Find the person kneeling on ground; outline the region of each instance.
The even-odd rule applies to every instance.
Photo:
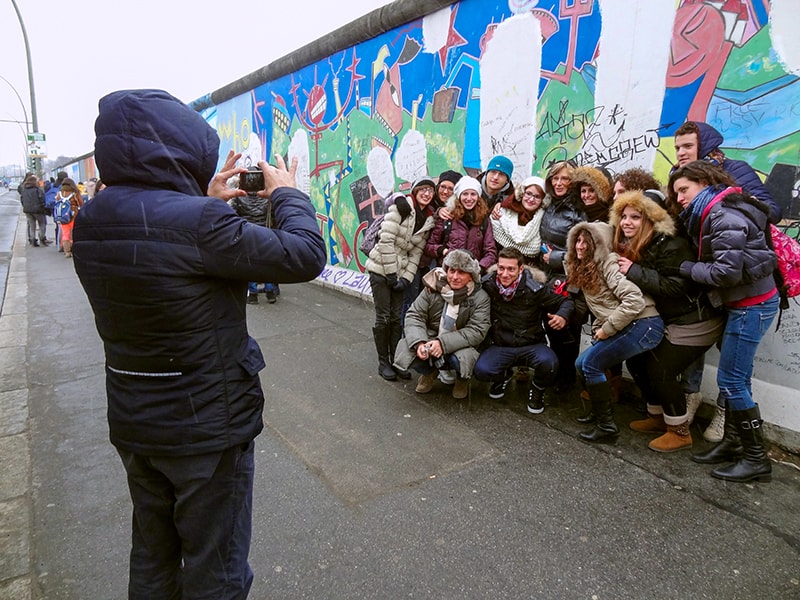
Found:
[[[556,354],[548,346],[543,323],[546,319],[552,329],[559,330],[566,326],[575,310],[573,300],[557,294],[547,284],[547,276],[539,269],[524,266],[522,253],[513,248],[503,248],[499,254],[498,263],[484,278],[482,283],[491,300],[492,322],[489,337],[492,344],[482,351],[475,367],[475,378],[484,381],[493,381],[488,395],[494,399],[502,399],[511,379],[513,366],[524,366],[532,370],[529,388],[527,408],[530,413],[539,415],[544,409],[544,390],[555,382],[559,364]]]
[[[480,265],[468,251],[458,249],[448,253],[443,262],[443,268],[435,268],[423,277],[424,289],[408,310],[405,320],[405,336],[398,344],[395,355],[395,367],[405,370],[411,367],[421,374],[416,387],[416,393],[426,393],[431,391],[441,368],[448,368],[456,371],[457,377],[452,394],[454,398],[461,399],[467,397],[470,378],[479,354],[476,348],[484,339],[490,327],[490,299],[480,284]]]

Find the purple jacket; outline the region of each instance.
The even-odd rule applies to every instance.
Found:
[[[441,264],[444,248],[449,251],[457,249],[466,249],[478,260],[483,273],[497,262],[497,249],[488,215],[485,229],[480,226],[471,226],[459,219],[452,220],[452,228],[446,244],[442,244],[445,220],[438,220],[428,240],[425,250],[425,255],[436,259]]]

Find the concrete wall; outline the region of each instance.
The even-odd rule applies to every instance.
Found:
[[[300,158],[299,184],[312,198],[328,247],[329,263],[319,281],[351,294],[370,294],[362,255],[357,249],[361,233],[382,210],[382,198],[393,190],[406,190],[416,177],[449,169],[477,173],[496,152],[509,156],[515,164],[514,180],[543,173],[552,161],[570,158],[618,172],[636,165],[653,170],[663,182],[674,159],[673,131],[687,119],[708,121],[724,134],[724,153],[752,164],[791,218],[800,217],[800,80],[800,38],[795,34],[800,12],[798,0],[507,0],[464,0],[456,4],[400,0],[194,103],[221,136],[223,156],[229,147],[245,153],[247,163],[278,154]],[[779,425],[787,444],[800,448],[800,311],[794,306],[764,341],[756,362],[754,388],[766,420]],[[712,352],[705,382],[707,395],[715,396]]]

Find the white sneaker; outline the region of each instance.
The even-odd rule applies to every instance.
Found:
[[[723,438],[724,434],[725,412],[724,408],[717,406],[716,408],[716,412],[710,424],[703,434],[704,439],[709,442],[720,442]]]
[[[693,393],[686,394],[686,413],[689,425],[692,424],[696,412],[703,402],[703,396],[701,392],[695,392]]]
[[[446,385],[451,385],[455,384],[456,380],[456,373],[452,370],[440,370],[438,378],[440,382]]]

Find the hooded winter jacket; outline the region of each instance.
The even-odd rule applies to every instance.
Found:
[[[722,134],[707,122],[695,122],[699,129],[698,152],[698,157],[702,160],[710,162],[720,167],[732,177],[739,187],[765,204],[769,207],[769,222],[776,224],[782,219],[782,209],[774,200],[764,184],[750,165],[743,161],[727,158],[719,149],[724,140]]]
[[[712,205],[703,222],[699,237],[699,261],[685,260],[680,267],[681,274],[709,287],[716,288],[720,302],[728,305],[735,304],[747,299],[760,297],[776,290],[774,271],[777,266],[777,259],[774,252],[767,246],[765,235],[767,224],[767,207],[757,201],[733,200],[744,196],[725,194],[721,201]]]
[[[568,252],[567,261],[572,262],[575,258],[575,242],[581,231],[587,231],[595,241],[594,261],[601,272],[604,285],[596,294],[590,294],[583,290],[583,294],[589,309],[595,317],[592,330],[601,328],[609,336],[615,335],[636,319],[658,316],[654,300],[623,275],[619,269],[617,254],[611,251],[612,228],[607,224],[600,222],[580,223],[570,230],[568,238]]]
[[[37,180],[33,179],[30,181],[26,181],[20,189],[20,200],[22,207],[24,213],[34,215],[46,214],[44,191],[38,185]]]
[[[693,253],[687,239],[677,233],[675,223],[666,210],[640,192],[623,192],[612,205],[609,220],[611,226],[618,230],[625,208],[632,207],[653,223],[654,232],[652,238],[642,250],[640,260],[632,264],[625,277],[654,299],[656,307],[665,324],[689,324],[703,321],[719,314],[710,304],[703,287],[689,279],[680,275],[680,264],[686,260],[693,260]]]
[[[219,138],[202,117],[177,99],[160,90],[117,91],[101,99],[96,124],[95,159],[108,188],[84,206],[75,219],[73,252],[76,271],[90,302],[106,355],[106,384],[111,442],[120,448],[143,455],[194,455],[219,451],[251,441],[262,429],[263,396],[258,373],[265,365],[258,344],[248,334],[245,315],[247,281],[298,282],[315,278],[325,264],[325,249],[308,196],[293,188],[279,187],[272,194],[276,223],[274,230],[247,223],[222,200],[204,195],[218,160]]]

